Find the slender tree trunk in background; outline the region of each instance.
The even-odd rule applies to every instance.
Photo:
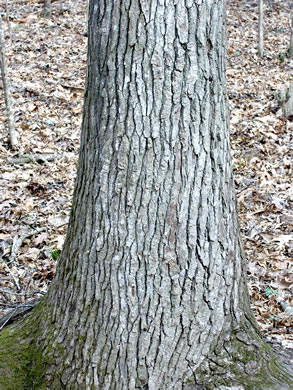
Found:
[[[8,0],[5,1],[6,15],[8,30],[9,34],[10,42],[12,45],[13,39],[12,35],[11,26],[9,12]]]
[[[41,13],[42,16],[45,17],[50,17],[51,15],[51,0],[44,0],[44,4],[43,9]]]
[[[291,29],[290,40],[289,49],[288,53],[290,59],[291,58],[293,57],[293,11],[291,11]]]
[[[17,149],[18,145],[18,135],[15,129],[13,106],[12,99],[10,93],[10,87],[7,72],[6,60],[5,55],[5,42],[1,14],[0,16],[0,63],[1,73],[3,88],[5,102],[7,113],[8,127],[10,142],[12,149]]]
[[[263,50],[264,52],[263,45],[264,47],[263,42],[263,0],[259,0],[259,4],[258,2],[259,7],[259,11],[258,28],[258,55],[261,57],[263,57]]]
[[[292,379],[280,366],[260,337],[250,310],[246,284],[246,268],[239,237],[231,164],[225,74],[225,35],[223,2],[215,0],[197,1],[105,1],[91,0],[89,11],[89,42],[87,79],[79,164],[69,229],[55,278],[46,297],[24,321],[8,328],[0,334],[0,383],[9,383],[9,377],[37,389],[160,390],[228,389],[222,386],[238,385],[237,389],[290,389]],[[24,362],[18,365],[6,358],[21,354],[23,349]]]

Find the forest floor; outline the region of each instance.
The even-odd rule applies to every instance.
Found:
[[[52,3],[52,18],[46,19],[41,17],[42,4],[34,0],[18,0],[9,4],[9,11],[12,43],[9,37],[7,20],[4,7],[0,10],[4,15],[7,61],[15,112],[16,126],[20,134],[20,148],[15,152],[10,149],[7,128],[7,120],[2,89],[0,101],[0,316],[20,304],[24,305],[45,293],[55,271],[56,261],[61,251],[69,215],[78,154],[86,64],[86,0],[60,0]],[[257,55],[257,1],[243,1],[229,0],[227,13],[228,47],[227,70],[231,125],[231,144],[242,237],[247,259],[249,288],[253,310],[264,336],[271,342],[276,341],[286,348],[293,349],[293,292],[293,122],[283,118],[276,99],[276,93],[293,82],[293,60],[286,57],[290,37],[289,10],[289,1],[265,1],[265,27],[264,56],[261,60]]]

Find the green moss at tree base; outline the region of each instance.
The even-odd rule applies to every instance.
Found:
[[[36,308],[22,319],[4,329],[0,333],[0,390],[41,390],[46,389],[45,378],[48,360],[43,354],[42,350],[38,344],[38,332],[40,323],[39,318],[41,318],[45,306],[40,302]]]
[[[46,366],[45,360],[40,349],[32,339],[27,335],[27,328],[25,334],[21,333],[22,328],[18,326],[12,326],[3,330],[0,334],[0,390],[39,390],[46,389],[44,382]]]
[[[234,388],[249,390],[289,390],[293,389],[293,379],[292,372],[283,367],[276,356],[271,349],[259,336],[254,328],[250,326],[245,327],[240,331],[239,329],[228,337],[222,334],[218,339],[218,344],[214,348],[210,355],[197,370],[184,389],[197,389],[198,384],[202,390],[210,390]],[[195,383],[193,388],[191,382]]]
[[[293,386],[293,373],[286,370],[280,363],[270,347],[265,344],[252,325],[247,325],[232,331],[228,329],[216,338],[209,354],[196,371],[184,385],[183,390],[220,390],[235,386],[239,389],[252,390],[291,390]],[[66,389],[63,379],[63,374],[60,370],[56,370],[57,358],[62,361],[66,355],[63,345],[55,342],[54,327],[50,329],[42,323],[41,318],[51,318],[51,311],[44,300],[23,319],[0,332],[0,390],[41,390],[52,389],[57,390]],[[45,338],[40,343],[41,329],[46,329]],[[76,356],[76,360],[83,357]]]

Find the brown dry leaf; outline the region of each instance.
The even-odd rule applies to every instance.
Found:
[[[48,233],[46,232],[42,232],[44,233],[39,234],[34,240],[33,242],[35,246],[38,246],[43,243],[47,241],[48,239]]]
[[[70,217],[62,215],[60,216],[51,216],[48,218],[48,222],[54,227],[58,229],[59,228],[64,226],[68,224],[69,218]]]
[[[0,240],[7,241],[5,240],[10,240],[11,239],[11,235],[10,234],[0,233]]]

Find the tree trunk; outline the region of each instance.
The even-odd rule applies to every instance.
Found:
[[[46,17],[51,17],[51,0],[44,0],[44,3],[43,8],[41,14],[41,16]]]
[[[261,340],[250,311],[245,276],[245,263],[239,237],[231,164],[225,76],[225,35],[223,1],[195,1],[105,1],[91,0],[89,11],[89,42],[87,79],[79,164],[69,229],[55,278],[46,297],[24,321],[8,328],[0,334],[0,383],[12,377],[32,388],[68,389],[131,390],[219,389],[234,385],[238,388],[289,389],[293,379],[279,366],[270,350]],[[2,358],[8,356],[24,355],[24,359],[11,362]]]
[[[289,58],[292,58],[293,56],[293,9],[291,12],[290,18],[291,24],[290,23],[291,27],[290,40],[289,46],[288,53]]]
[[[259,10],[258,29],[258,55],[261,57],[263,57],[264,51],[263,46],[264,48],[263,39],[263,0],[257,0],[259,1],[258,6],[259,4]]]
[[[4,98],[6,107],[7,115],[8,127],[10,142],[12,149],[17,149],[19,145],[18,138],[18,134],[15,128],[13,104],[10,91],[10,85],[9,81],[8,76],[5,53],[5,41],[2,23],[2,17],[0,14],[0,69],[2,78]]]

